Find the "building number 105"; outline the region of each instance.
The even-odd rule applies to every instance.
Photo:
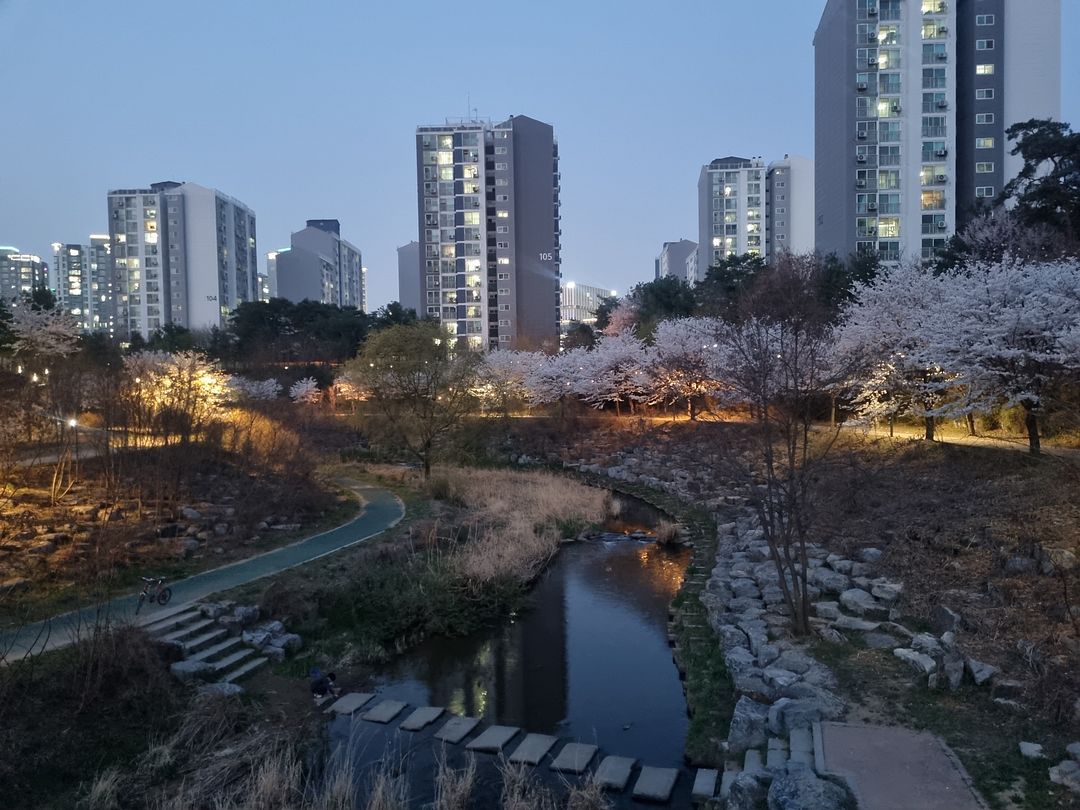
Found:
[[[539,252],[539,261],[551,261],[553,258],[553,254],[550,252]]]

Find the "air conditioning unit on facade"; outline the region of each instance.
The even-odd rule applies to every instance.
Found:
[[[943,174],[940,174],[936,175],[936,181],[939,183],[943,183],[947,181],[947,175]]]
[[[866,181],[864,180],[856,180],[855,184],[857,188],[865,188],[866,186]]]
[[[877,16],[878,12],[878,8],[872,6],[867,9],[868,16]]]
[[[876,211],[878,207],[876,203],[870,202],[872,203],[868,203],[867,208],[870,211]]]
[[[943,52],[937,54],[936,58],[940,61],[944,61],[948,59],[948,54]]]
[[[948,107],[948,102],[943,100],[939,101],[938,101],[936,105],[938,109],[947,109]]]
[[[937,224],[938,229],[943,230],[947,229],[948,225],[945,221],[939,221]]]
[[[868,65],[871,67],[876,67],[878,64],[878,59],[876,58],[870,58],[866,61],[868,61]]]
[[[857,132],[857,138],[861,140],[865,140],[868,136],[866,131],[865,130],[861,130]]]
[[[861,163],[866,163],[868,158],[864,155],[857,155],[856,158],[856,162]]]
[[[942,158],[947,157],[948,153],[947,149],[940,149],[935,152],[935,155]]]
[[[864,82],[858,82],[856,85],[858,91],[866,91],[868,88],[868,84]]]

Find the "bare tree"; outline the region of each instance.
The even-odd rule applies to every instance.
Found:
[[[720,326],[718,378],[725,382],[724,396],[749,407],[754,425],[749,454],[725,453],[725,464],[733,465],[752,484],[750,499],[779,576],[779,585],[792,617],[792,629],[798,634],[809,633],[808,536],[813,517],[811,485],[815,467],[835,441],[836,429],[821,434],[814,430],[815,418],[827,411],[828,391],[845,377],[835,364],[834,337],[826,312],[814,299],[820,268],[815,258],[785,256],[763,273],[743,305],[740,319]]]

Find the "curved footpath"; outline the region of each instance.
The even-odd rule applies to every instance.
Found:
[[[145,605],[138,616],[141,625],[184,609],[191,602],[317,559],[371,538],[396,525],[405,515],[404,505],[394,494],[384,489],[339,480],[342,486],[355,492],[362,500],[362,510],[356,518],[340,526],[268,552],[168,583],[174,593],[168,606]],[[0,632],[0,660],[15,661],[29,654],[35,654],[69,645],[98,621],[118,624],[134,621],[137,595],[129,593],[100,604],[63,614],[14,630]]]

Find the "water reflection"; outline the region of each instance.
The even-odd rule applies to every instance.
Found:
[[[687,721],[682,688],[666,642],[666,611],[680,584],[690,554],[685,549],[668,550],[651,543],[624,541],[578,543],[564,548],[535,587],[528,608],[517,619],[491,631],[460,639],[432,638],[387,667],[380,678],[383,693],[414,704],[446,706],[453,712],[599,744],[611,753],[640,758],[654,765],[681,765]]]

